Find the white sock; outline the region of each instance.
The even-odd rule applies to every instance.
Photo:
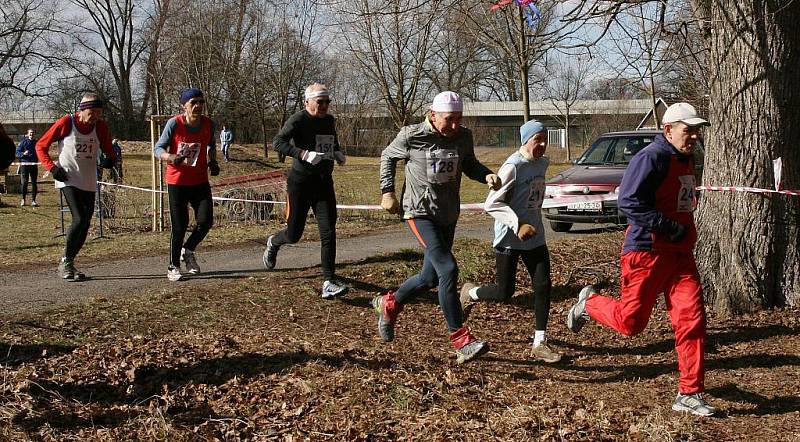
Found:
[[[477,293],[479,287],[474,287],[468,291],[468,293],[471,299],[476,301],[479,300]]]
[[[546,340],[545,330],[535,330],[533,347],[534,346],[538,346],[539,345]]]

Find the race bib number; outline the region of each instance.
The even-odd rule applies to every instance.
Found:
[[[534,179],[531,184],[530,193],[528,201],[528,210],[540,210],[542,206],[544,197],[545,189],[545,182],[543,178],[539,177]]]
[[[323,155],[323,159],[329,160],[333,160],[334,148],[334,140],[335,140],[333,135],[316,135],[316,143],[315,150]]]
[[[458,172],[458,164],[459,158],[457,150],[444,149],[428,151],[426,155],[427,159],[427,177],[429,182],[438,184],[450,182],[454,180]]]
[[[95,155],[98,145],[96,138],[92,137],[84,137],[76,136],[75,141],[75,160],[79,163],[86,160],[94,161]]]
[[[684,175],[678,177],[681,185],[678,195],[677,208],[677,212],[691,212],[694,210],[695,188],[695,175]]]
[[[201,147],[200,143],[192,143],[180,142],[177,151],[177,155],[185,157],[185,159],[182,164],[193,167],[196,167],[200,152]]]

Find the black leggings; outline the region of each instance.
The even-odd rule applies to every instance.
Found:
[[[180,257],[182,247],[193,252],[210,230],[213,224],[213,203],[210,185],[206,183],[194,185],[178,185],[168,184],[168,188],[171,228],[171,242],[170,266],[180,267]],[[184,244],[184,239],[189,223],[189,204],[193,208],[195,215],[196,227]]]
[[[302,177],[291,174],[287,180],[287,191],[288,195],[287,208],[287,227],[275,235],[271,244],[279,247],[285,244],[295,244],[301,239],[304,230],[309,209],[312,209],[317,221],[321,242],[321,266],[325,280],[332,280],[335,276],[336,240],[336,232],[335,227],[337,219],[336,201],[332,177],[328,175],[313,175],[306,177]]]
[[[95,191],[85,191],[71,186],[67,186],[60,189],[68,205],[72,218],[72,222],[66,234],[66,241],[64,255],[68,260],[73,260],[81,249],[85,242],[88,232],[93,214],[95,205]]]
[[[21,182],[22,192],[22,199],[24,200],[27,195],[27,185],[30,179],[31,186],[32,200],[35,201],[37,196],[38,190],[37,182],[38,174],[38,167],[35,165],[24,165],[20,167]]]
[[[533,282],[535,320],[536,330],[545,330],[548,321],[550,304],[551,281],[549,252],[546,245],[531,250],[495,249],[497,273],[496,278],[497,283],[480,287],[477,292],[478,299],[501,301],[508,301],[515,292],[516,284],[516,273],[518,261],[520,256]]]

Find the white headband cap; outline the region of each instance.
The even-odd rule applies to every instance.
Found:
[[[329,91],[326,89],[321,89],[323,90],[307,91],[305,94],[305,100],[308,100],[313,98],[322,97],[329,97]]]
[[[463,112],[463,103],[461,98],[457,93],[450,91],[445,91],[436,95],[430,108],[433,112]]]

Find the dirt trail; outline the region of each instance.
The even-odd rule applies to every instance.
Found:
[[[78,259],[79,269],[88,275],[89,279],[80,283],[62,281],[58,278],[56,266],[40,268],[34,271],[4,272],[0,276],[0,313],[32,312],[60,306],[82,302],[97,296],[119,296],[129,292],[161,288],[170,283],[166,278],[166,255],[100,263],[93,263]],[[201,284],[205,278],[240,278],[267,273],[262,264],[263,245],[252,246],[225,250],[210,250],[201,246],[197,256],[203,273],[178,284]],[[417,247],[410,234],[403,229],[397,231],[342,239],[337,239],[337,262],[355,261],[379,254]],[[280,252],[276,269],[301,268],[319,266],[320,248],[318,241],[301,242],[297,244],[283,247]],[[456,236],[487,239],[491,236],[490,223],[460,225]]]

